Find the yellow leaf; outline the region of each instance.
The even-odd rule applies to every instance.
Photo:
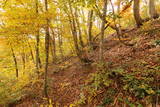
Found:
[[[42,105],[40,105],[40,107],[45,107]]]
[[[73,104],[69,104],[71,105],[68,107],[75,107],[77,105]]]

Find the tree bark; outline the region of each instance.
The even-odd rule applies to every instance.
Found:
[[[119,14],[120,13],[121,5],[121,0],[117,0],[118,4],[117,5],[117,13]]]
[[[36,40],[36,66],[37,72],[39,72],[39,68],[41,68],[41,64],[40,57],[39,48],[40,40],[39,35],[39,31],[37,31]]]
[[[140,0],[134,0],[133,8],[133,12],[136,23],[137,27],[140,27],[142,24],[142,19],[140,15]]]
[[[83,26],[86,26],[86,22],[84,12],[82,8],[81,12],[83,24]],[[86,27],[83,27],[83,31],[86,36],[86,39],[87,37],[88,33],[87,35],[87,31]],[[87,40],[88,40],[89,39],[87,39]]]
[[[121,0],[116,1],[118,2],[117,7],[117,15],[121,14],[120,13],[121,7]],[[120,18],[118,18],[118,22],[120,25]]]
[[[33,63],[35,63],[34,55],[32,49],[31,45],[30,44],[28,38],[26,41],[28,44],[30,51],[30,53]]]
[[[58,42],[59,50],[61,57],[61,59],[63,59],[63,55],[62,44],[62,37],[60,32],[60,28],[58,28]]]
[[[71,30],[73,37],[74,44],[77,56],[80,58],[80,49],[78,44],[77,31],[75,23],[75,19],[73,13],[72,6],[71,5],[71,1],[69,1],[69,7],[71,15],[72,16],[68,15],[71,28]]]
[[[26,63],[25,65],[26,62],[25,57],[24,47],[23,50],[23,52],[21,54],[23,66],[23,69],[25,69],[26,65],[25,67]]]
[[[50,38],[49,27],[49,20],[47,17],[46,19],[45,34],[45,56],[46,54],[45,63],[45,73],[44,77],[45,75],[44,80],[44,93],[45,97],[49,98],[48,97],[48,68],[49,60],[48,62],[49,56],[49,42]],[[45,0],[45,11],[48,12],[48,0]]]
[[[49,46],[50,44],[50,49],[49,49],[52,57],[52,61],[54,64],[54,62],[53,58],[54,60],[53,56],[54,58],[53,48],[52,37],[50,35],[50,39]]]
[[[103,16],[102,21],[101,30],[100,43],[100,49],[99,58],[100,62],[103,62],[104,61],[103,52],[103,46],[104,38],[105,26],[106,20],[105,20],[107,9],[107,0],[104,0],[104,2],[103,6],[104,4],[103,9],[102,18]]]
[[[155,5],[155,0],[149,0],[149,13],[151,18],[155,19],[159,17],[159,16],[156,10]]]
[[[39,52],[40,36],[39,38],[39,28],[36,32],[36,70],[38,74],[39,72],[39,68],[41,68],[41,64]],[[39,12],[38,9],[38,0],[35,1],[36,5],[36,10],[35,10],[38,17]]]
[[[56,44],[55,35],[53,29],[51,29],[52,35],[51,41],[52,49],[51,48],[52,54],[52,62],[54,63],[55,62],[57,58],[56,57]]]
[[[15,55],[13,47],[10,45],[11,50],[13,59],[14,61],[15,66],[16,76],[18,79],[19,73],[17,61],[17,59]]]
[[[88,43],[92,50],[93,45],[92,42],[92,33],[93,19],[93,10],[90,10],[88,14]]]
[[[84,43],[82,39],[82,32],[80,27],[80,23],[78,19],[78,12],[76,11],[78,11],[76,7],[75,12],[75,19],[77,26],[78,31],[79,43],[82,48],[84,47]]]

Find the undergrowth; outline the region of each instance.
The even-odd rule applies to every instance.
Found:
[[[84,86],[85,94],[83,93],[81,94],[80,99],[77,104],[81,105],[86,104],[92,103],[93,100],[99,100],[95,98],[97,97],[98,98],[102,91],[103,95],[103,99],[100,106],[98,107],[105,107],[106,105],[115,106],[117,105],[115,104],[122,105],[126,104],[129,105],[131,107],[144,107],[141,105],[146,105],[152,103],[155,97],[159,96],[160,92],[158,83],[160,75],[159,70],[160,72],[160,66],[158,66],[153,69],[149,69],[144,71],[136,71],[132,72],[126,71],[126,70],[119,67],[120,68],[112,69],[99,69],[99,71],[95,73],[92,74],[90,79],[87,81],[87,85],[85,86]]]
[[[13,72],[8,72],[10,73],[6,72],[8,71],[2,72],[0,74],[4,74],[3,75],[3,76],[1,75],[0,78],[0,99],[4,99],[2,100],[0,100],[0,105],[4,105],[6,106],[10,104],[15,103],[27,95],[30,95],[32,91],[29,90],[32,90],[32,86],[38,81],[37,76],[35,72],[26,70],[27,71],[20,72],[25,75],[21,76],[20,74],[19,78],[17,78],[13,76],[10,75],[13,75]]]

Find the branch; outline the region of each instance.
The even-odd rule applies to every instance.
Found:
[[[96,7],[93,7],[96,11],[99,16],[103,21],[104,19],[107,25],[105,26],[105,30],[109,27],[110,27],[114,30],[116,30],[116,27],[112,25],[112,22],[114,22],[114,21],[110,22],[103,18],[102,15],[99,10],[97,5],[94,6]],[[121,14],[125,13],[126,10],[131,7],[131,5],[133,1],[134,0],[131,0],[123,9],[121,12],[120,11],[118,15],[123,15]],[[101,33],[101,32],[97,34],[93,39],[94,42],[97,38]]]

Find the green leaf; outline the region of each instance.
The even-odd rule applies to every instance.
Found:
[[[156,94],[160,94],[160,90],[158,90],[157,89]]]
[[[138,106],[136,107],[143,107],[143,105],[142,104],[138,104]]]

